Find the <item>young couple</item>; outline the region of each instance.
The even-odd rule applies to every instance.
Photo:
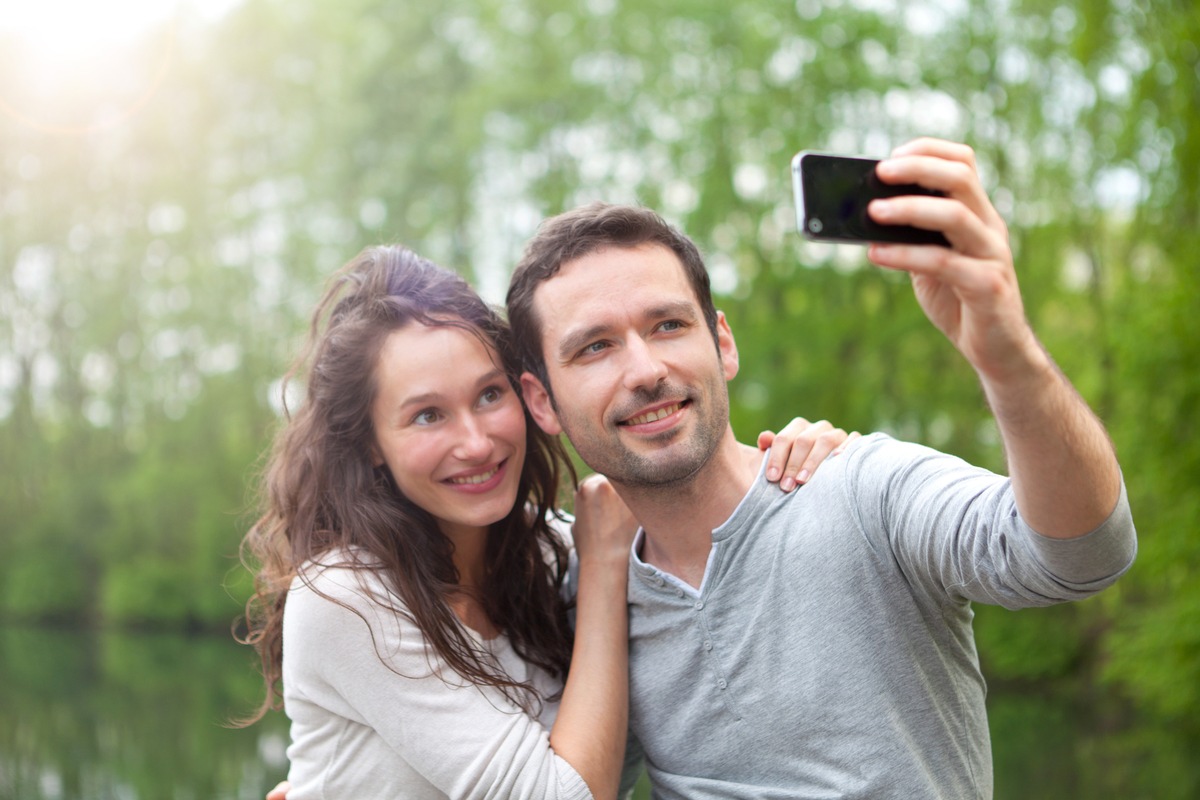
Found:
[[[281,696],[292,723],[290,797],[611,797],[617,794],[627,727],[660,797],[989,797],[992,777],[982,686],[970,628],[970,601],[1029,606],[1085,597],[1111,583],[1132,563],[1136,540],[1116,459],[1101,425],[1043,351],[1025,320],[1005,228],[983,191],[968,147],[918,139],[879,166],[881,180],[940,189],[946,197],[904,197],[871,206],[874,219],[942,231],[952,248],[872,245],[867,255],[881,267],[908,271],[925,312],[975,368],[997,420],[1009,460],[1009,479],[876,433],[813,472],[816,463],[847,437],[825,426],[799,439],[789,463],[806,486],[789,494],[769,485],[786,459],[738,443],[729,425],[726,384],[738,371],[733,333],[712,303],[703,263],[693,243],[646,210],[595,205],[544,222],[513,276],[507,303],[512,334],[460,280],[398,249],[370,250],[343,271],[315,313],[310,348],[301,358],[307,398],[279,435],[264,486],[265,513],[246,539],[261,568],[251,638],[261,652],[270,706]],[[560,479],[572,473],[554,436],[562,432],[606,482],[590,479],[577,491],[573,531],[555,513]]]

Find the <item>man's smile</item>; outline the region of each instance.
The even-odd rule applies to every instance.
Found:
[[[619,426],[627,427],[644,425],[665,419],[679,412],[690,404],[688,399],[667,404],[638,414],[618,423]]]

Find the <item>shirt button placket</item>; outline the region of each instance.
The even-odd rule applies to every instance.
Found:
[[[702,642],[703,649],[711,655],[714,645],[710,635],[706,635]],[[718,678],[716,685],[719,690],[725,690],[729,684],[725,678]],[[698,599],[693,604],[694,611],[703,611],[705,607],[705,601]]]

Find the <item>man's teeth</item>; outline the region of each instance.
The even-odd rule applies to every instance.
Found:
[[[497,473],[499,468],[497,467],[487,472],[465,477],[453,478],[448,479],[450,483],[460,485],[470,485],[479,484],[487,481]]]
[[[681,403],[676,403],[636,417],[629,419],[626,424],[631,425],[639,425],[659,420],[673,414],[681,408]]]

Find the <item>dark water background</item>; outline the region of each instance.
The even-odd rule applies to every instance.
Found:
[[[223,722],[251,707],[258,690],[250,652],[224,637],[120,633],[0,626],[0,800],[257,800],[285,774],[286,720],[277,714],[249,729],[230,729]],[[1200,782],[1196,743],[1165,727],[1141,726],[1103,697],[1081,697],[1061,688],[992,686],[989,701],[996,769],[996,798],[1194,798]]]

